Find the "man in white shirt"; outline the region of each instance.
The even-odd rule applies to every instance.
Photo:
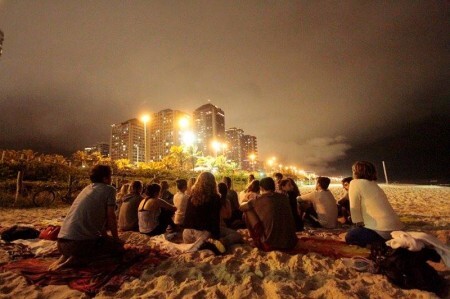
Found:
[[[337,225],[337,218],[338,212],[335,198],[328,189],[331,180],[327,177],[317,177],[316,191],[297,197],[297,200],[299,205],[300,215],[305,221],[307,223],[314,227],[335,228]]]

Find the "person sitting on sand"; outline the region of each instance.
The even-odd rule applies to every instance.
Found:
[[[224,183],[218,183],[218,189],[220,196],[221,207],[220,214],[220,241],[227,247],[233,244],[242,243],[243,239],[241,235],[236,231],[228,227],[227,226],[225,221],[231,218],[232,212],[231,204],[227,196],[229,191],[229,187]]]
[[[116,195],[116,214],[118,215],[123,201],[122,198],[129,193],[130,183],[124,183],[121,187],[119,191]]]
[[[267,177],[260,180],[261,196],[251,200],[241,206],[241,209],[244,213],[244,217],[251,236],[256,247],[264,251],[279,250],[288,250],[294,248],[297,243],[297,237],[295,231],[295,224],[288,199],[285,195],[275,192],[275,183],[272,178]]]
[[[145,191],[145,197],[140,203],[138,208],[139,230],[141,233],[153,236],[165,233],[168,226],[176,227],[172,219],[173,214],[176,210],[176,207],[159,198],[161,190],[161,186],[158,184],[150,184]]]
[[[71,265],[77,263],[89,262],[99,255],[119,255],[124,251],[123,242],[119,239],[115,212],[116,202],[116,189],[111,186],[111,179],[112,171],[110,167],[105,165],[96,165],[91,169],[90,176],[91,184],[84,188],[72,204],[64,220],[59,233],[57,242],[58,250],[62,255],[60,259],[49,268],[55,270],[64,266]],[[107,234],[107,231],[111,232],[111,236]]]
[[[345,177],[347,178],[343,178],[341,182],[345,193],[343,197],[337,202],[338,208],[338,219],[340,223],[345,224],[352,224],[351,220],[349,195],[348,193],[350,182],[354,179],[351,177]]]
[[[294,219],[296,226],[296,231],[302,231],[304,228],[303,221],[299,214],[298,210],[297,201],[297,197],[300,196],[300,191],[297,185],[293,179],[291,178],[285,178],[287,179],[282,179],[280,183],[280,187],[283,194],[285,194],[288,198],[290,203],[291,209]]]
[[[219,241],[220,237],[220,212],[221,208],[220,197],[217,187],[215,178],[213,174],[209,172],[202,172],[198,177],[195,184],[192,188],[190,197],[187,206],[184,224],[183,239],[184,243],[196,243],[197,248],[207,248],[212,250],[217,254],[225,253],[226,247]]]
[[[180,179],[176,181],[176,183],[178,191],[174,196],[174,204],[177,209],[174,215],[174,223],[178,226],[182,227],[184,222],[187,204],[189,197],[186,193],[187,189],[187,181],[184,179]]]
[[[160,198],[170,204],[173,205],[173,199],[174,195],[169,191],[169,184],[167,180],[163,180],[160,185],[161,187],[161,191]]]
[[[194,185],[196,181],[196,177],[192,177],[188,179],[187,184],[187,188],[186,193],[187,195],[191,195],[192,188]]]
[[[357,226],[348,232],[345,238],[348,244],[354,244],[363,247],[376,243],[384,242],[392,237],[390,233],[395,230],[401,230],[404,226],[390,204],[384,191],[376,184],[377,174],[375,167],[372,163],[365,161],[357,161],[352,167],[353,179],[350,183],[349,191],[350,207],[352,222]]]
[[[314,227],[333,228],[337,227],[337,217],[338,213],[336,201],[333,195],[328,189],[331,180],[327,177],[317,177],[316,190],[305,195],[302,195],[297,198],[301,217],[304,221]]]
[[[277,172],[273,174],[274,180],[275,180],[276,192],[281,192],[280,183],[283,178],[283,174],[279,172]]]
[[[247,189],[242,190],[239,195],[239,204],[241,205],[249,201],[250,200],[254,199],[260,195],[260,184],[259,180],[254,180],[245,188]]]
[[[131,183],[130,188],[130,193],[126,195],[122,198],[122,204],[119,211],[118,226],[121,231],[139,231],[138,218],[138,207],[142,199],[142,195],[143,185],[141,181],[136,180]]]
[[[226,184],[227,188],[227,198],[231,205],[231,216],[227,219],[226,224],[227,222],[228,227],[235,229],[241,227],[245,227],[245,225],[242,220],[242,213],[239,209],[239,202],[238,195],[236,191],[232,189],[232,181],[230,177],[224,177],[222,181],[222,182]]]

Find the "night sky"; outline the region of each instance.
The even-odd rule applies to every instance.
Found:
[[[209,101],[225,110],[226,127],[240,127],[248,134],[257,136],[261,161],[274,156],[284,165],[290,164],[325,175],[350,175],[352,162],[362,159],[373,161],[382,174],[381,161],[386,161],[390,181],[450,180],[450,34],[448,1],[237,1],[0,1],[0,29],[6,34],[0,64],[0,149],[33,149],[40,152],[68,154],[101,141],[109,141],[111,124],[168,108],[190,112]]]

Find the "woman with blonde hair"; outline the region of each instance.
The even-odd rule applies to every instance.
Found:
[[[130,188],[131,183],[126,183],[122,185],[119,191],[116,195],[116,215],[118,216],[121,206],[123,202],[123,197],[128,194],[129,194]]]
[[[213,174],[209,172],[201,172],[192,188],[190,196],[187,205],[184,223],[183,240],[186,243],[198,243],[193,247],[209,249],[213,250],[217,254],[225,253],[225,246],[219,241],[220,237],[220,220],[221,200],[219,195],[215,178]]]

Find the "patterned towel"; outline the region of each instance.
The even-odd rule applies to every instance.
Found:
[[[59,269],[55,271],[48,271],[48,267],[57,260],[54,258],[31,258],[10,262],[0,267],[0,271],[14,271],[21,274],[34,284],[39,286],[54,285],[67,285],[72,288],[83,292],[90,296],[95,296],[95,294],[102,290],[109,292],[115,292],[120,289],[122,283],[133,278],[139,277],[144,270],[150,268],[158,266],[163,261],[167,259],[168,255],[159,252],[146,247],[135,247],[129,246],[121,260],[119,258],[107,257],[100,258],[86,266]]]

